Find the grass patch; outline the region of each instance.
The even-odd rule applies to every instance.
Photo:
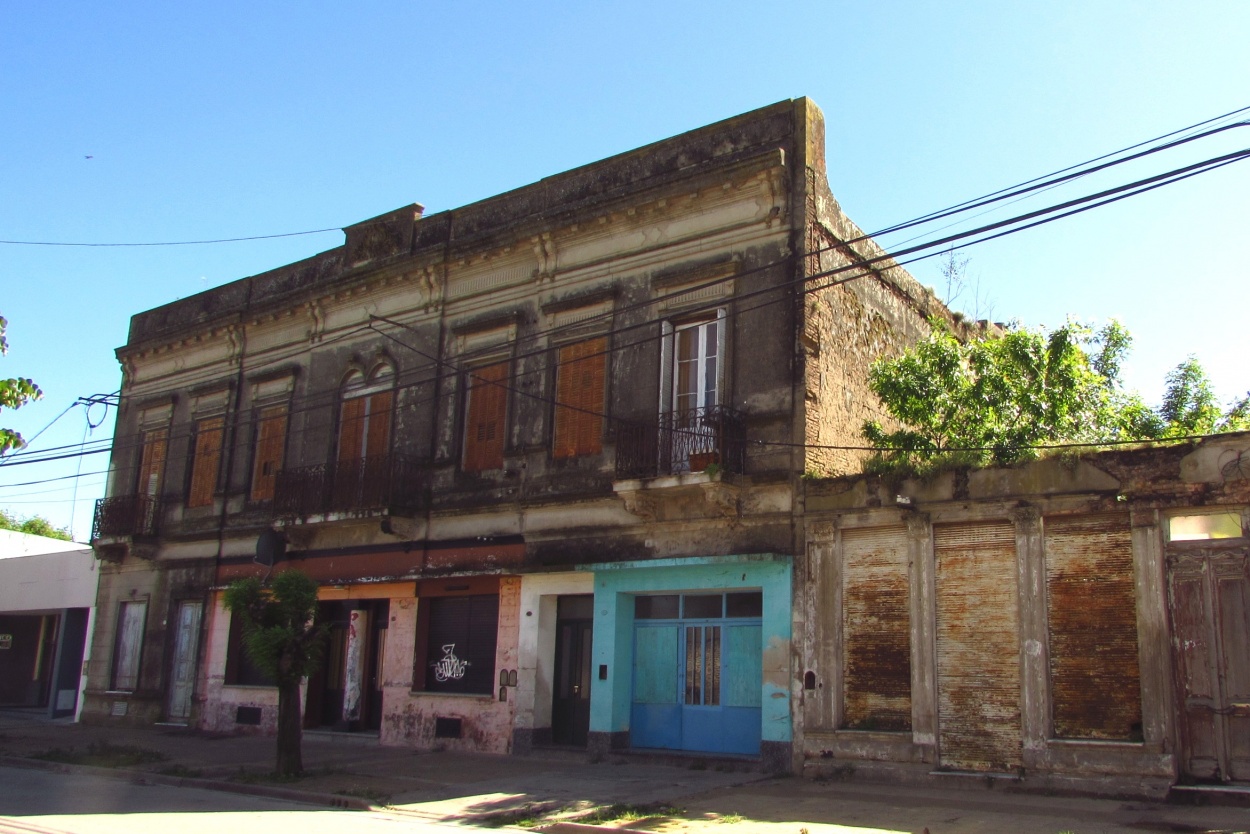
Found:
[[[85,751],[79,751],[72,747],[66,749],[55,748],[39,753],[32,754],[31,758],[58,763],[109,768],[124,768],[164,761],[168,758],[160,752],[129,745],[116,745],[106,742],[92,742]]]
[[[742,822],[744,818],[742,815],[735,813],[730,813],[728,814],[720,815],[717,821],[723,824],[736,824]]]
[[[184,778],[201,778],[203,774],[202,770],[194,768],[190,768],[181,764],[175,764],[155,771],[159,775]]]
[[[674,817],[685,813],[682,809],[658,803],[654,804],[636,805],[619,803],[600,808],[585,816],[578,817],[576,821],[580,823],[595,824],[636,821],[656,817]]]
[[[373,803],[385,805],[390,801],[391,795],[382,791],[373,788],[365,787],[354,787],[335,791],[335,795],[365,799]]]
[[[539,805],[527,803],[522,808],[490,815],[473,821],[476,826],[487,828],[517,827],[524,828],[533,828],[548,821],[549,816],[561,808],[557,805]]]
[[[305,769],[302,773],[294,775],[287,775],[279,774],[275,771],[250,771],[241,766],[235,773],[225,778],[229,781],[244,784],[289,784],[315,777],[333,775],[341,771],[334,768]]]

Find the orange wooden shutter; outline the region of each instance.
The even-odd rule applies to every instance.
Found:
[[[553,437],[553,458],[563,458],[600,453],[602,445],[602,413],[605,391],[606,339],[598,338],[563,347],[559,354],[556,391],[557,404]]]
[[[220,466],[224,426],[224,417],[213,417],[196,422],[196,432],[190,489],[187,500],[187,507],[198,507],[211,505]]]
[[[361,457],[363,452],[367,397],[357,397],[343,401],[342,405],[339,438],[338,458],[340,462],[355,460]]]
[[[503,386],[509,364],[505,362],[476,369],[469,373],[468,410],[466,424],[464,467],[465,471],[478,471],[502,468],[503,460],[507,389]]]
[[[386,455],[389,451],[391,413],[393,400],[393,390],[372,394],[368,399],[368,418],[367,429],[364,435],[364,457],[372,457]]]
[[[168,438],[168,428],[148,430],[143,435],[143,450],[141,458],[138,483],[136,493],[154,497],[159,495],[166,457]]]
[[[283,461],[287,424],[287,407],[282,405],[268,407],[261,410],[258,423],[251,493],[251,501],[269,501],[273,499],[277,472],[281,467]]]

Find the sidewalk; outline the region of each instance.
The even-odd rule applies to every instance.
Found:
[[[774,778],[718,760],[691,759],[685,768],[617,757],[592,765],[584,754],[543,753],[525,757],[418,751],[380,746],[372,739],[307,733],[302,752],[309,775],[295,782],[273,781],[274,739],[255,736],[211,736],[175,727],[107,728],[48,721],[33,715],[0,711],[0,765],[65,769],[83,767],[46,762],[47,757],[80,760],[91,750],[115,766],[128,753],[143,753],[146,760],[109,771],[119,778],[229,790],[346,808],[385,808],[386,813],[433,821],[493,826],[575,819],[598,809],[616,805],[612,820],[599,823],[610,829],[705,834],[867,832],[944,832],[1046,834],[1097,832],[1243,832],[1250,829],[1250,808],[1201,807],[1012,794],[994,790],[946,790],[855,782],[818,782],[796,777]],[[541,827],[552,834],[604,829],[566,823]]]

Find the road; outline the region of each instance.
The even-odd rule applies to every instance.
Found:
[[[71,832],[77,834],[207,834],[298,831],[302,834],[380,834],[384,832],[426,832],[442,834],[466,828],[371,812],[336,810],[289,801],[191,788],[136,784],[105,777],[0,767],[0,834],[39,834],[43,832]]]

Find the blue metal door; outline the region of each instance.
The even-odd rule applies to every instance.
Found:
[[[631,744],[638,747],[756,755],[759,751],[760,739],[762,668],[761,625],[753,605],[746,608],[754,617],[726,616],[741,612],[741,605],[725,604],[725,596],[750,596],[745,594],[683,595],[678,609],[675,595],[672,604],[650,602],[638,608],[644,616],[635,620]]]

